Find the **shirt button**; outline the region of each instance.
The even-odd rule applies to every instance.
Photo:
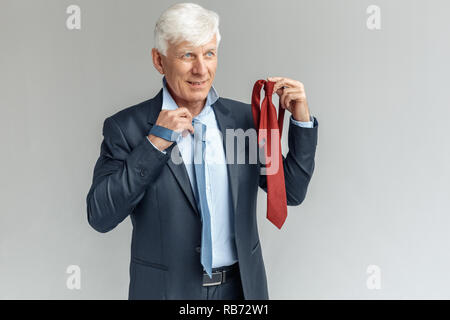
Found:
[[[198,245],[195,249],[197,253],[200,253],[201,251],[201,247],[199,246]]]

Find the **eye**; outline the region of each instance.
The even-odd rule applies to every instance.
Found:
[[[209,56],[212,56],[214,55],[214,52],[211,51],[207,52],[213,54]]]
[[[184,56],[185,57],[189,57],[186,55],[191,55],[191,53],[187,52],[189,53],[185,53]]]

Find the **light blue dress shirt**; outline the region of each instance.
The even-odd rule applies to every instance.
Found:
[[[210,211],[211,219],[212,245],[212,267],[215,268],[230,265],[237,261],[237,250],[235,244],[234,221],[234,215],[227,171],[226,161],[221,132],[220,132],[212,106],[219,96],[213,85],[210,88],[204,108],[195,118],[206,125],[206,133],[205,168],[207,200]],[[177,145],[182,156],[191,184],[193,190],[196,190],[194,168],[193,163],[194,155],[193,151],[194,143],[192,135],[188,134],[184,137],[181,136],[177,141]],[[162,110],[176,110],[178,107],[167,88],[167,83],[165,77],[163,77],[163,93]],[[302,122],[294,120],[291,115],[290,120],[297,126],[313,128],[313,116],[310,122]],[[166,154],[165,150],[160,151]],[[147,136],[148,141],[151,142]]]

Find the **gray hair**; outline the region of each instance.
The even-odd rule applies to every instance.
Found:
[[[154,33],[155,48],[166,57],[169,42],[176,45],[181,42],[186,41],[196,47],[204,45],[210,41],[215,33],[218,47],[221,37],[219,31],[219,17],[217,13],[206,9],[197,4],[191,3],[180,3],[171,6],[160,16],[155,26]]]

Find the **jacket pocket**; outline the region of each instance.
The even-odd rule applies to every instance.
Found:
[[[147,261],[136,257],[133,257],[131,258],[132,262],[149,267],[157,268],[158,269],[167,271],[168,269],[169,268],[165,265],[160,264],[152,262]]]
[[[256,250],[260,247],[260,241],[259,238],[257,242],[253,247],[251,253],[252,254],[254,254]]]
[[[134,257],[131,258],[131,285],[129,291],[129,300],[163,300],[167,299],[166,289],[167,277],[167,266],[156,263],[150,262]]]

